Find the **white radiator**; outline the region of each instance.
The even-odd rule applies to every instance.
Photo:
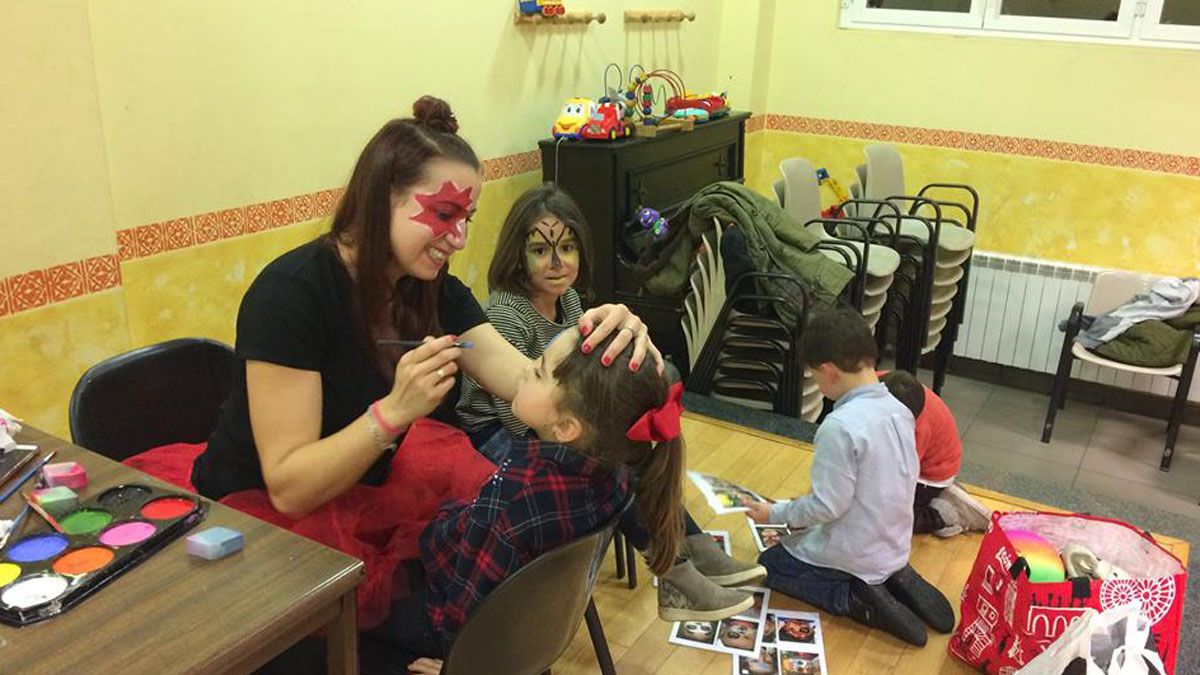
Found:
[[[1064,334],[1056,328],[1069,314],[1074,302],[1087,300],[1093,280],[1102,269],[1043,260],[1003,255],[976,250],[972,260],[963,324],[954,351],[955,355],[987,362],[1048,373],[1056,372]],[[1174,396],[1176,382],[1170,378],[1136,375],[1075,360],[1072,376],[1079,379],[1168,396]],[[1200,377],[1195,377],[1189,395],[1190,401],[1200,401]]]

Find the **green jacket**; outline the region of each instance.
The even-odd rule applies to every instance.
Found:
[[[814,307],[833,307],[845,286],[853,277],[853,271],[823,255],[816,247],[821,239],[803,228],[802,224],[784,211],[772,200],[738,183],[721,181],[700,190],[671,222],[687,226],[677,228],[665,242],[653,244],[641,258],[641,270],[644,290],[650,295],[671,296],[683,293],[687,287],[690,267],[703,235],[712,231],[714,216],[723,223],[737,225],[745,234],[755,271],[787,273],[798,279],[808,292]],[[761,291],[786,297],[791,294],[785,284],[767,281]],[[781,306],[776,309],[784,321],[793,324],[797,313],[792,307]]]
[[[1135,324],[1110,341],[1100,345],[1093,351],[1103,357],[1126,364],[1154,368],[1170,367],[1186,361],[1193,331],[1200,322],[1200,304],[1196,304],[1181,316],[1166,321],[1154,319]]]

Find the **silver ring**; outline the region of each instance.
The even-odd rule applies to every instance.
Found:
[[[444,369],[445,368],[441,368],[437,369],[436,374],[438,375],[439,379],[444,379],[446,376]]]

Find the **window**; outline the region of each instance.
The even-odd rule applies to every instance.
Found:
[[[1178,42],[1200,43],[1200,3],[1195,0],[1150,0],[1146,9],[1146,24],[1141,27],[1140,36],[1144,38]]]
[[[842,0],[841,27],[917,30],[1014,37],[1036,36],[1115,43],[1200,47],[1200,0]]]

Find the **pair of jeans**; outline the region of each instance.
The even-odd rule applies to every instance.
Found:
[[[781,543],[769,548],[760,555],[758,562],[767,569],[766,586],[837,615],[846,615],[850,613],[850,599],[851,583],[856,577],[838,570],[811,565],[796,558],[784,548]]]

